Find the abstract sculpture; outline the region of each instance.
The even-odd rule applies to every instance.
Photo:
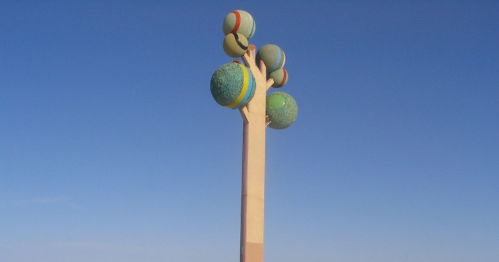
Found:
[[[226,36],[223,43],[224,50],[230,57],[242,57],[244,65],[237,61],[222,65],[211,77],[210,88],[213,97],[219,105],[231,108],[238,109],[243,119],[243,146],[241,216],[241,229],[240,262],[263,262],[264,210],[265,174],[265,134],[267,126],[274,129],[284,129],[288,127],[296,120],[298,108],[294,99],[289,95],[283,92],[276,92],[266,96],[267,91],[271,86],[281,87],[287,83],[288,77],[287,72],[283,67],[285,63],[285,55],[282,49],[275,45],[265,45],[256,54],[256,47],[247,43],[253,37],[255,30],[255,22],[250,14],[242,10],[237,10],[228,14],[223,23],[223,31]]]

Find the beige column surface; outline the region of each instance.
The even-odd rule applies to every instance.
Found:
[[[266,90],[273,84],[273,80],[266,81],[266,67],[262,61],[258,67],[255,62],[255,53],[256,47],[250,44],[247,54],[242,56],[246,66],[251,70],[256,82],[256,90],[253,98],[246,107],[241,108],[240,112],[243,118],[243,157],[242,180],[241,217],[241,245],[240,262],[263,262],[264,217],[265,173],[265,143],[266,115]]]

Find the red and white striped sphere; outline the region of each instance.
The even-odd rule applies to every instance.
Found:
[[[232,33],[239,33],[245,36],[248,40],[251,39],[254,34],[256,27],[255,22],[252,16],[247,12],[243,10],[235,10],[228,14],[225,18],[223,24],[223,31],[225,35]]]

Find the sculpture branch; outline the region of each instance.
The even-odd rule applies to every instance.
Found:
[[[240,112],[245,122],[254,121],[259,118],[253,117],[253,113],[261,114],[265,114],[266,94],[268,87],[272,85],[273,81],[272,79],[271,82],[267,81],[267,76],[266,67],[263,61],[259,61],[259,63],[257,66],[256,59],[256,49],[255,45],[249,45],[246,53],[242,57],[245,65],[251,72],[254,78],[256,86],[255,94],[252,100],[248,104],[245,109],[241,109]]]
[[[248,106],[244,106],[239,109],[241,116],[242,116],[245,123],[249,123],[250,119],[249,118],[249,113],[247,107]]]
[[[274,80],[271,78],[267,80],[267,86],[266,90],[267,90],[274,84]]]
[[[253,75],[257,78],[257,74],[262,76],[263,79],[266,79],[267,77],[266,67],[263,61],[260,61],[259,65],[257,67],[256,62],[256,46],[254,45],[250,45],[249,44],[247,53],[244,54],[242,58],[243,58],[245,64],[251,71]],[[273,84],[273,79],[272,82]]]

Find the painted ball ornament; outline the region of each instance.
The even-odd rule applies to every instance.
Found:
[[[285,85],[288,81],[288,75],[287,71],[283,68],[282,68],[272,72],[268,75],[268,78],[272,78],[274,81],[275,82],[271,85],[274,87],[279,88]]]
[[[237,33],[229,33],[225,38],[223,42],[223,48],[226,54],[234,58],[243,56],[246,52],[248,48],[248,41],[244,35]]]
[[[210,88],[211,93],[216,102],[221,105],[232,109],[240,108],[248,104],[253,97],[256,89],[256,84],[253,76],[250,70],[240,63],[231,62],[223,65],[216,70],[211,79]]]
[[[266,45],[265,45],[259,49],[256,55],[256,61],[258,65],[262,60],[267,68],[267,72],[272,72],[282,68],[284,66],[285,62],[285,54],[283,50],[279,47],[277,45],[270,44]]]
[[[226,16],[223,22],[223,31],[226,36],[230,33],[239,33],[244,35],[248,40],[252,38],[255,32],[256,27],[255,22],[252,16],[247,12],[243,10],[235,10]]]
[[[270,122],[268,126],[274,129],[284,129],[290,126],[296,120],[298,112],[298,108],[296,102],[293,97],[286,93],[282,92],[274,92],[267,96],[266,109],[266,114],[268,115]]]

